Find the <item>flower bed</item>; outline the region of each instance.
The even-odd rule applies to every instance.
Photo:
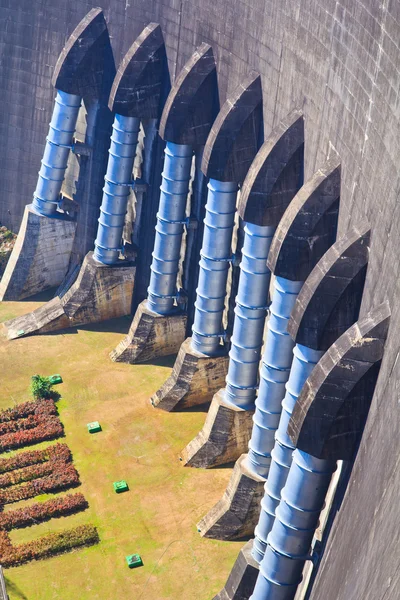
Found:
[[[36,400],[38,401],[24,403],[0,413],[0,451],[13,449],[47,440],[55,439],[63,435],[63,427],[59,419],[54,401],[52,400]]]
[[[22,419],[22,418],[1,423],[0,424],[0,435],[2,435],[25,429],[29,429],[37,426],[38,422],[36,415],[30,415],[27,417]]]
[[[86,509],[88,507],[88,503],[82,494],[68,494],[62,497],[49,500],[45,502],[36,504],[23,508],[0,514],[0,529],[8,531],[15,528],[22,528],[37,524],[51,519],[76,513]]]
[[[79,476],[75,468],[72,463],[72,457],[69,448],[64,444],[57,444],[48,448],[41,452],[48,454],[47,462],[27,466],[19,471],[15,470],[11,473],[6,473],[1,476],[5,481],[8,476],[12,481],[7,484],[13,487],[6,487],[0,490],[0,504],[6,504],[28,499],[44,493],[57,492],[79,484]],[[27,482],[20,485],[12,485],[23,481]],[[34,457],[39,458],[40,450]],[[28,453],[32,457],[33,453]]]
[[[97,531],[95,527],[91,525],[85,525],[54,534],[49,534],[31,542],[19,545],[13,546],[8,534],[5,530],[0,530],[0,563],[5,567],[16,566],[29,561],[48,557],[68,551],[77,547],[91,545],[98,543],[99,539]]]
[[[27,466],[44,462],[49,459],[48,448],[42,450],[38,450],[28,451],[20,453],[8,458],[0,458],[0,474],[12,471]]]
[[[45,400],[41,399],[36,401],[29,401],[4,410],[0,412],[0,423],[3,423],[25,418],[31,415],[37,414],[50,415],[57,415],[57,410],[53,400]]]
[[[31,465],[18,470],[6,473],[0,475],[0,488],[4,488],[37,479],[51,474],[53,470],[53,464],[49,461],[35,465]]]
[[[28,543],[13,546],[8,532],[15,528],[28,527],[57,517],[66,516],[86,509],[88,505],[82,494],[68,494],[64,496],[10,511],[1,512],[2,505],[29,499],[45,493],[54,493],[79,485],[79,476],[72,463],[72,455],[67,445],[58,443],[43,449],[17,453],[10,457],[0,459],[0,563],[5,567],[15,566],[33,560],[44,558],[67,551],[80,546],[95,544],[99,541],[97,529],[89,524],[55,534],[50,534]],[[0,452],[63,436],[63,427],[59,419],[54,401],[40,399],[33,402],[27,402],[0,412]]]

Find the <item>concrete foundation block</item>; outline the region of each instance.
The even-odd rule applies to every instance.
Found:
[[[80,325],[95,323],[129,314],[131,310],[135,273],[136,268],[130,263],[123,261],[119,264],[111,266],[106,266],[96,262],[93,258],[93,253],[91,252],[86,255],[78,276],[75,282],[62,298],[57,297],[30,313],[4,323],[9,340],[29,334],[40,334]]]
[[[177,353],[182,343],[185,339],[187,317],[186,313],[177,310],[176,313],[168,315],[159,315],[151,311],[147,307],[147,299],[138,306],[128,334],[110,354],[111,361],[122,362],[133,364],[148,361],[162,356],[166,356]]]
[[[181,453],[181,457],[185,466],[208,468],[236,461],[241,455],[247,451],[253,424],[252,417],[255,411],[246,411],[226,403],[224,399],[226,390],[221,389],[214,396],[209,409],[204,427],[200,432],[186,447]]]
[[[249,600],[254,590],[255,585],[259,572],[259,565],[254,559],[251,554],[253,544],[253,540],[249,540],[240,551],[225,585],[222,591],[213,598],[213,600]]]
[[[230,480],[222,498],[217,503],[199,523],[198,528],[202,536],[222,540],[236,540],[252,536],[260,514],[260,503],[264,493],[264,486],[266,479],[258,476],[248,469],[246,462],[247,455],[243,454],[236,463]]]
[[[0,301],[10,301],[21,300],[53,287],[59,286],[67,273],[76,229],[76,222],[61,214],[50,218],[36,213],[30,204],[26,207],[15,245],[0,283]]]
[[[178,410],[202,404],[211,401],[213,396],[225,383],[228,367],[229,358],[222,346],[220,355],[211,357],[195,351],[191,348],[191,338],[187,338],[181,346],[171,375],[160,389],[152,396],[151,401],[154,406],[167,411]]]

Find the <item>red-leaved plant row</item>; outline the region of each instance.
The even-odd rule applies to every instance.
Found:
[[[4,488],[30,481],[49,475],[53,472],[53,464],[49,461],[39,464],[30,466],[14,471],[0,475],[0,488]]]
[[[63,435],[63,427],[57,414],[57,410],[53,400],[39,400],[34,402],[28,402],[7,410],[0,413],[0,451],[13,449],[47,440],[55,439]]]
[[[55,534],[51,534],[28,543],[13,546],[8,533],[11,529],[26,527],[43,522],[55,517],[65,516],[86,509],[88,505],[82,494],[67,494],[69,495],[0,514],[0,563],[5,567],[15,566],[32,560],[44,558],[67,551],[77,547],[99,543],[97,529],[89,524]],[[72,457],[68,447],[64,444],[55,444],[44,449],[19,453],[11,457],[0,459],[0,505],[28,499],[44,493],[57,492],[79,484],[79,476],[72,463]],[[63,435],[63,429],[53,400],[38,400],[25,403],[0,413],[0,451],[12,449],[50,439],[54,439]]]
[[[2,435],[25,429],[30,429],[38,425],[38,419],[37,415],[29,415],[28,417],[10,421],[2,423],[0,423],[0,435]]]
[[[35,401],[29,401],[4,410],[0,412],[0,423],[4,423],[21,419],[26,418],[31,415],[38,414],[38,412],[48,415],[57,415],[57,410],[53,399],[40,399]]]
[[[99,542],[99,537],[96,528],[91,525],[85,525],[54,534],[49,534],[31,542],[19,545],[13,546],[6,530],[0,530],[0,562],[3,567],[7,567],[16,566],[29,561],[48,557],[68,551],[80,546],[86,546],[95,544]]]
[[[0,471],[0,487],[6,487],[41,477],[52,473],[54,469],[54,462],[61,461],[67,463],[72,461],[72,455],[67,445],[58,443],[52,446],[49,446],[41,450],[23,452],[7,459],[2,459]]]
[[[5,512],[0,514],[0,529],[8,531],[15,528],[22,528],[27,527],[47,521],[53,518],[70,515],[85,510],[89,505],[81,492],[76,494],[68,494],[62,497],[48,500],[48,501],[31,505],[23,508]]]
[[[13,456],[6,458],[0,458],[0,474],[8,472],[28,466],[48,461],[52,453],[57,452],[59,447],[64,448],[69,452],[68,447],[64,444],[57,443],[53,446],[48,446],[44,449],[27,451],[14,454]]]
[[[3,474],[2,477],[10,476],[16,479],[20,473],[20,477],[25,477],[24,481],[29,480],[21,485],[15,485],[0,490],[0,504],[6,504],[28,499],[45,493],[56,492],[75,486],[79,484],[79,476],[71,461],[72,457],[68,447],[64,444],[57,444],[46,449],[49,457],[47,463],[33,465],[26,467],[22,470],[8,474]],[[51,472],[41,477],[41,473],[47,465],[51,465]],[[40,478],[36,479],[32,479],[35,475]]]
[[[23,446],[35,444],[39,442],[58,438],[63,436],[63,427],[58,417],[48,417],[45,422],[39,423],[35,428],[19,431],[18,431],[0,436],[0,451],[15,449]]]

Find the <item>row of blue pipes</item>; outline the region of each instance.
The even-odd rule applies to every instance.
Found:
[[[252,600],[288,600],[294,597],[308,553],[335,463],[314,458],[294,448],[287,434],[287,427],[295,402],[306,380],[322,353],[299,345],[295,347],[287,331],[287,324],[302,283],[276,277],[270,316],[251,440],[249,446],[248,467],[263,477],[268,475],[259,523],[256,528],[253,555],[260,564],[260,572]],[[246,410],[252,409],[256,392],[259,362],[270,277],[266,262],[274,228],[245,223],[244,228],[245,235],[225,396],[226,402]],[[195,350],[211,356],[217,354],[222,334],[222,317],[224,309],[238,186],[235,182],[223,182],[211,179],[209,184],[192,341]],[[193,151],[191,146],[167,142],[148,298],[148,308],[159,314],[167,314],[172,310],[176,293],[176,283],[189,185]],[[102,264],[115,264],[118,258],[140,126],[139,119],[116,114],[114,121],[94,256]],[[50,217],[56,213],[81,101],[81,97],[58,91],[33,203],[35,211]]]
[[[261,375],[261,380],[248,456],[249,466],[262,476],[269,474],[254,546],[254,555],[261,563],[259,580],[253,594],[254,600],[268,597],[287,600],[295,594],[334,466],[329,464],[321,470],[311,468],[317,460],[299,453],[303,460],[294,461],[292,478],[301,491],[308,476],[309,488],[303,503],[294,496],[297,487],[290,485],[284,499],[280,500],[290,468],[294,448],[286,432],[292,410],[304,383],[322,353],[299,345],[293,350],[293,343],[287,332],[289,318],[302,284],[276,277],[273,300]],[[254,399],[269,284],[269,272],[265,264],[274,230],[246,223],[244,244],[225,397],[226,401],[244,409],[251,409]],[[210,356],[217,354],[222,334],[222,322],[236,206],[237,184],[233,182],[222,182],[210,179],[208,196],[193,328],[192,348]],[[158,314],[168,314],[173,308],[193,152],[191,147],[167,142],[148,298],[148,307]],[[314,493],[312,486],[316,480],[321,494]],[[283,404],[282,399],[289,372],[289,379]]]
[[[97,236],[95,242],[94,258],[100,263],[110,265],[115,264],[118,260],[128,199],[132,183],[132,174],[140,126],[140,119],[116,114],[114,120],[100,214]],[[73,147],[73,141],[78,115],[82,100],[80,96],[57,90],[51,122],[33,200],[33,209],[41,215],[52,217],[56,216],[63,182],[70,152]]]

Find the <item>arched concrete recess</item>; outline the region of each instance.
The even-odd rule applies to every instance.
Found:
[[[189,144],[196,148],[204,146],[219,109],[216,66],[213,50],[209,44],[203,43],[195,51],[189,60],[184,66],[175,81],[166,102],[163,112],[160,125],[160,134],[163,139],[178,144]]]
[[[111,89],[109,100],[109,108],[114,112],[126,116],[136,117],[143,120],[159,118],[163,108],[165,98],[165,94],[169,87],[169,75],[167,67],[165,45],[160,25],[156,23],[149,23],[132,45],[122,60],[120,64]]]
[[[335,240],[337,228],[340,193],[340,163],[335,155],[305,183],[287,209],[279,224],[272,243],[267,263],[272,272],[277,276],[294,281],[305,281],[318,261]]]
[[[58,58],[52,78],[52,83],[55,88],[71,94],[79,95],[86,99],[99,98],[101,94],[104,74],[104,48],[110,42],[107,27],[102,9],[94,8],[84,17],[72,33]]]
[[[333,156],[305,183],[290,203],[279,224],[272,242],[267,262],[268,266],[275,275],[293,281],[305,281],[315,265],[335,241],[336,237],[340,197],[340,163],[337,156]],[[236,461],[230,481],[221,499],[203,518],[198,525],[202,536],[220,539],[239,539],[252,535],[258,520],[260,509],[260,502],[264,492],[265,478],[258,475],[248,467],[245,453]]]
[[[0,300],[20,300],[61,284],[68,270],[77,225],[77,221],[59,212],[52,218],[37,214],[28,203],[25,210],[18,237],[0,284]],[[107,26],[101,9],[92,9],[73,31],[59,57],[55,69],[52,81],[57,90],[83,97],[85,101],[90,102],[102,96],[105,77],[105,56],[110,47]]]
[[[291,317],[288,329],[296,342],[318,350],[326,350],[327,346],[332,346],[315,368],[302,391],[301,396],[307,402],[308,383],[312,380],[316,371],[324,361],[327,354],[339,359],[336,349],[341,340],[350,335],[355,345],[357,342],[351,333],[356,328],[364,287],[369,256],[370,229],[366,222],[351,229],[328,250],[318,263],[306,281],[297,299]],[[250,540],[241,550],[224,588],[213,600],[247,600],[253,591],[260,567],[251,554],[253,540]],[[369,378],[360,385],[359,393],[365,392],[365,386],[371,386],[373,392],[374,382]],[[348,391],[347,383],[342,381],[340,385],[344,385]],[[296,447],[306,450],[298,442]],[[331,345],[329,340],[334,338],[336,342]],[[371,368],[370,375],[374,376],[375,371]],[[301,412],[299,419],[305,417]],[[329,389],[334,392],[334,386]]]
[[[349,328],[326,352],[315,368],[304,386],[294,410],[288,428],[288,433],[296,447],[318,458],[340,460],[351,460],[361,437],[373,395],[383,355],[390,319],[390,309],[388,303],[383,303]]]
[[[268,137],[259,150],[249,170],[242,187],[238,207],[238,211],[243,221],[262,226],[266,225],[276,227],[289,203],[302,185],[304,150],[304,122],[302,112],[295,109],[281,121]],[[236,409],[224,403],[223,388],[214,395],[203,429],[199,433],[184,449],[182,453],[183,465],[207,468],[235,461],[242,453],[246,452],[251,432],[253,411]]]
[[[201,169],[205,176],[222,181],[234,181],[242,184],[259,147],[259,142],[263,136],[262,98],[261,79],[257,72],[252,71],[236,89],[223,105],[213,125],[205,145]]]
[[[130,313],[135,279],[135,267],[126,260],[110,268],[93,260],[91,251],[86,256],[76,280],[64,295],[56,297],[31,313],[7,322],[8,339],[12,339],[34,333],[45,333],[79,325],[98,322]],[[163,37],[159,25],[153,23],[147,26],[128,51],[121,64],[113,84],[109,102],[111,110],[123,110],[126,116],[132,116],[142,119],[156,119],[159,115],[165,81],[166,58]],[[146,96],[151,93],[149,86],[150,77],[158,77],[154,80],[150,107],[146,101]]]
[[[288,331],[295,342],[313,349],[322,351],[327,349],[358,319],[364,287],[369,257],[370,241],[370,225],[365,221],[357,227],[353,227],[328,250],[314,268],[305,282],[297,298],[288,326]]]
[[[311,398],[301,397],[301,404],[289,424],[288,433],[298,446],[318,457],[349,461],[342,482],[333,503],[331,518],[325,531],[321,551],[312,573],[310,598],[344,599],[353,593],[354,587],[348,580],[348,569],[354,568],[354,561],[363,565],[361,597],[357,592],[355,597],[378,598],[382,589],[380,582],[373,587],[377,575],[374,569],[369,574],[370,564],[365,557],[372,551],[377,565],[392,559],[384,556],[376,536],[383,530],[389,535],[396,530],[396,522],[392,518],[398,496],[393,466],[398,460],[398,452],[391,453],[396,446],[384,444],[389,431],[397,432],[396,412],[398,396],[391,398],[388,392],[388,374],[392,377],[396,359],[390,353],[391,343],[398,345],[393,313],[387,301],[370,312],[352,328],[332,347],[309,383],[308,390]],[[362,501],[352,504],[352,497],[355,487],[371,512],[367,513]],[[335,582],[339,570],[330,571],[338,559],[344,578]],[[398,558],[396,553],[386,572],[392,572]],[[358,544],[365,531],[366,526],[368,536],[366,545]],[[349,519],[359,531],[350,536]],[[395,599],[398,595],[395,587],[388,597]],[[377,413],[385,412],[382,424],[377,418]],[[372,457],[379,456],[380,465],[374,465]],[[359,554],[354,558],[354,548],[358,548]],[[362,481],[361,473],[365,473],[366,481]],[[393,410],[389,408],[392,399]]]
[[[304,159],[304,118],[301,110],[296,109],[287,115],[270,134],[261,147],[251,165],[242,187],[238,207],[239,214],[244,221],[263,226],[277,226],[291,201],[298,192],[303,183]]]
[[[207,177],[221,181],[242,183],[258,149],[262,130],[262,95],[260,75],[253,70],[224,103],[213,125],[205,145],[201,167],[203,174]],[[191,338],[187,338],[181,346],[171,375],[165,383],[154,395],[151,400],[153,405],[168,411],[180,409],[204,403],[210,400],[215,392],[223,386],[227,371],[228,359],[225,349],[221,346],[221,352],[219,356],[210,357],[192,350]]]
[[[193,54],[176,79],[166,101],[160,122],[160,136],[166,141],[182,145],[190,145],[195,151],[203,148],[218,110],[218,98],[216,66],[212,49],[208,44],[202,44]],[[118,362],[137,363],[178,352],[186,334],[187,313],[177,309],[176,314],[158,315],[147,308],[147,300],[143,300],[137,309],[128,334],[111,354],[111,359]],[[191,242],[195,249],[201,242],[203,227],[201,215],[204,219],[204,209],[206,198],[206,181],[200,172],[200,177],[203,182],[198,215],[194,215],[198,224]],[[190,279],[187,283],[194,294],[197,280],[199,255],[191,259],[194,264],[190,274]]]

